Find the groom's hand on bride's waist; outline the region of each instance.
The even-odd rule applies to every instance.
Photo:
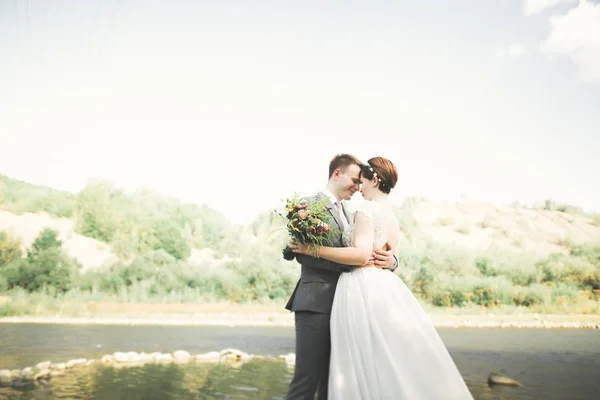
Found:
[[[388,269],[393,272],[398,266],[398,261],[392,250],[390,245],[386,241],[386,243],[381,249],[377,249],[372,252],[371,257],[367,263],[362,267],[376,267],[382,269]]]

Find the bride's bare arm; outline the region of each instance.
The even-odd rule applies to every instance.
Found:
[[[319,247],[318,252],[318,257],[337,263],[358,266],[362,266],[368,263],[371,256],[373,248],[374,232],[373,224],[372,220],[361,213],[357,213],[355,221],[354,238],[354,247]],[[310,246],[299,244],[291,244],[290,248],[296,253],[308,255],[313,255],[313,250]]]

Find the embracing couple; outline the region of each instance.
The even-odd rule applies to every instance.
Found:
[[[393,207],[387,197],[398,181],[397,167],[389,160],[381,157],[371,158],[366,165],[350,154],[339,154],[332,159],[329,166],[329,178],[326,188],[307,201],[315,201],[326,197],[332,225],[337,228],[329,239],[328,246],[312,247],[293,242],[289,244],[302,268],[300,279],[286,307],[295,313],[296,345],[295,372],[288,391],[287,400],[312,399],[349,400],[355,399],[448,400],[473,399],[457,368],[429,318],[407,286],[392,272],[398,265],[396,256],[400,235],[400,231]],[[350,199],[359,189],[365,199],[353,214],[349,213],[342,201]]]

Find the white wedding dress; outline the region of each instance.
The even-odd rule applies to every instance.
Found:
[[[380,400],[384,399],[405,400],[458,400],[473,399],[461,375],[429,318],[407,286],[392,272],[372,267],[355,269],[351,272],[341,274],[337,286],[331,316],[331,351],[328,393],[329,400]],[[379,204],[365,200],[360,211],[373,220],[375,232],[373,248],[381,248],[387,240]],[[353,245],[353,225],[350,224],[346,235],[349,246]]]

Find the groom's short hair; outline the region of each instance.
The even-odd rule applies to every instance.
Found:
[[[333,177],[334,170],[339,169],[343,171],[349,166],[354,164],[362,168],[364,164],[359,160],[355,157],[349,154],[339,154],[333,157],[334,158],[330,161],[329,168],[329,178]]]

